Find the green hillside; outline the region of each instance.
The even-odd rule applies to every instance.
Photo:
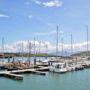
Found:
[[[90,56],[90,51],[87,52],[87,51],[83,52],[77,53],[70,55],[73,56]]]
[[[28,56],[32,57],[36,56],[37,57],[52,57],[57,55],[43,53],[34,55],[35,54],[31,54],[25,53],[23,55],[25,57],[30,57]],[[17,57],[22,57],[22,55],[21,53],[4,53],[4,57],[6,57],[6,58],[9,57],[14,57],[12,56]],[[3,56],[0,52],[0,57],[3,57]]]

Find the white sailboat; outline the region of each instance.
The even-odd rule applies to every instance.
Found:
[[[58,60],[58,25],[57,28],[57,39],[56,50],[56,54],[57,58],[56,56],[56,62],[51,63],[50,66],[50,71],[52,72],[59,73],[63,73],[67,72],[66,65],[65,61],[61,62]]]

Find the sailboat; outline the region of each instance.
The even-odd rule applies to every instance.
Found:
[[[59,73],[66,73],[67,72],[66,65],[65,61],[64,60],[62,61],[60,60],[59,62],[58,57],[58,25],[57,27],[57,38],[56,51],[56,62],[51,62],[50,64],[50,68],[48,69],[52,72]]]

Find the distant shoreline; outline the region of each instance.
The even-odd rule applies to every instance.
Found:
[[[25,54],[17,53],[5,53],[3,54],[4,55],[0,54],[0,58],[6,58],[10,57],[8,58],[17,57],[23,57],[21,56],[26,57],[56,57],[56,55],[50,54],[44,54],[46,53],[38,54],[33,54],[23,53]],[[59,55],[58,57],[60,57]]]

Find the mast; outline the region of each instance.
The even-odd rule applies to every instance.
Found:
[[[88,25],[86,30],[87,34],[87,57],[88,55]]]
[[[46,45],[46,59],[47,57],[48,49],[48,45],[46,43],[45,47]]]
[[[34,36],[34,65],[36,65],[36,46],[35,43],[36,45],[35,41],[36,41]]]
[[[41,52],[41,40],[39,43],[39,55]]]
[[[30,58],[31,52],[31,43],[32,42],[28,41],[29,52],[28,56],[29,54],[29,66],[30,64],[31,56]]]
[[[41,40],[39,43],[39,52],[38,50],[39,59],[40,61],[40,57],[41,49]]]
[[[62,39],[62,57],[63,55],[63,37]]]
[[[2,54],[3,58],[2,60],[4,63],[4,37],[2,37]]]
[[[57,38],[56,49],[56,59],[58,56],[58,24],[57,27],[57,31],[56,29],[57,34]]]
[[[71,56],[73,53],[73,44],[72,37],[72,33],[71,35]]]
[[[22,61],[23,59],[23,40],[22,42]]]
[[[36,58],[36,46],[35,43],[36,45],[35,41],[36,41],[34,36],[34,58]]]

